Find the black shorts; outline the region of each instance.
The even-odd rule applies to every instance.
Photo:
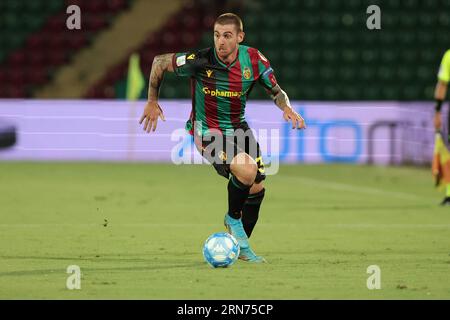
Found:
[[[238,154],[244,152],[254,159],[258,167],[255,183],[259,183],[266,179],[265,169],[260,147],[254,136],[252,131],[247,127],[244,127],[235,131],[236,134],[232,136],[219,135],[205,136],[195,136],[194,141],[198,151],[206,159],[213,165],[218,174],[228,179],[231,173],[230,168],[230,164],[233,158]]]

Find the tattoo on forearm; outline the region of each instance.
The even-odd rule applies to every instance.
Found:
[[[273,97],[275,104],[282,110],[283,110],[287,107],[290,108],[290,102],[288,97],[286,93],[280,88],[279,89],[279,90]]]
[[[149,80],[148,99],[151,100],[157,100],[159,96],[159,89],[161,85],[162,81],[164,77],[164,73],[168,68],[171,62],[173,54],[162,54],[164,55],[159,55],[154,58],[151,71]]]

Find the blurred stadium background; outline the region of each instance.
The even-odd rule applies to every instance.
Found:
[[[431,122],[432,112],[431,103],[440,60],[449,43],[450,0],[413,0],[373,1],[364,0],[330,1],[311,0],[189,1],[100,0],[90,1],[25,1],[5,0],[0,3],[2,36],[0,42],[0,98],[52,99],[107,99],[124,100],[127,95],[127,77],[130,55],[137,53],[140,58],[139,67],[147,81],[153,59],[156,54],[211,46],[212,36],[211,29],[216,16],[222,12],[231,11],[239,13],[243,18],[246,34],[245,43],[260,49],[269,59],[283,88],[287,91],[292,101],[305,102],[351,102],[352,108],[364,101],[371,117],[352,119],[358,122],[364,121],[362,134],[357,133],[359,127],[346,126],[346,118],[355,118],[351,111],[331,107],[328,114],[322,112],[317,128],[324,135],[330,134],[343,143],[346,139],[361,140],[364,145],[352,148],[362,155],[358,162],[376,163],[375,157],[389,158],[388,163],[407,163],[428,164],[433,140]],[[189,79],[177,79],[174,74],[167,74],[161,92],[161,99],[190,99]],[[382,10],[382,29],[370,31],[366,28],[367,6],[378,3]],[[65,23],[69,16],[65,9],[73,3],[81,7],[81,30],[68,30]],[[331,160],[347,159],[344,154],[353,154],[350,144],[344,152],[336,144],[329,147],[337,149]],[[347,116],[331,129],[322,125],[334,117],[333,110],[336,115]],[[251,94],[250,99],[268,99],[265,93],[257,85]],[[316,109],[296,105],[308,114]],[[146,99],[147,91],[141,90],[140,99]],[[409,102],[425,102],[414,107]],[[128,115],[137,116],[137,111],[133,109]],[[377,149],[377,141],[384,145]],[[29,144],[18,147],[31,148]],[[372,101],[378,102],[375,109]],[[72,132],[83,129],[72,128]],[[312,125],[318,123],[312,118]]]
[[[450,0],[242,0],[0,0],[0,135],[0,146],[11,146],[0,151],[0,256],[5,263],[0,266],[0,298],[49,297],[252,298],[385,298],[450,297],[446,279],[448,272],[448,244],[449,215],[436,206],[441,196],[434,191],[430,168],[433,150],[433,93],[441,57],[450,46]],[[147,96],[147,85],[137,102],[127,100],[127,77],[131,55],[137,53],[146,82],[155,55],[211,46],[213,20],[223,12],[235,12],[243,18],[246,44],[259,49],[271,62],[280,85],[287,92],[294,107],[304,115],[309,130],[291,133],[262,89],[256,86],[250,96],[249,123],[256,129],[279,129],[281,163],[289,163],[267,182],[272,185],[259,229],[284,244],[283,259],[276,244],[259,232],[253,243],[275,264],[255,272],[251,267],[241,266],[241,274],[234,281],[255,281],[252,290],[211,292],[211,287],[222,279],[203,273],[199,244],[220,225],[224,186],[210,168],[170,165],[177,141],[171,140],[171,134],[185,125],[190,109],[190,81],[167,73],[160,94],[167,122],[159,122],[156,134],[143,135],[137,123]],[[51,273],[70,261],[86,269],[85,288],[93,289],[75,297],[62,290],[65,278]],[[381,263],[390,272],[383,293],[371,295],[365,287],[365,268],[372,263]],[[372,3],[381,6],[381,30],[366,29],[367,8]],[[81,8],[81,30],[66,29],[67,6],[75,4]],[[211,185],[209,202],[201,203],[206,189],[199,186]],[[181,156],[188,143],[186,136],[176,153]],[[117,283],[102,275],[108,270],[118,278]],[[265,284],[257,281],[258,276],[274,279]],[[175,249],[169,245],[175,236],[180,238]],[[282,223],[269,213],[283,214]],[[198,226],[189,224],[192,219],[205,222]],[[109,221],[122,229],[105,228]],[[39,283],[43,289],[30,288],[30,283]],[[347,287],[344,280],[363,285]],[[184,224],[195,233],[180,229]],[[332,272],[337,264],[344,267]],[[39,280],[45,273],[47,282]],[[334,292],[326,284],[333,283]]]
[[[276,69],[279,80],[293,99],[324,101],[322,100],[430,100],[434,87],[438,65],[449,43],[450,0],[404,0],[380,1],[354,0],[344,1],[296,0],[204,1],[179,1],[101,0],[88,1],[40,0],[33,1],[3,0],[0,4],[2,35],[0,45],[0,98],[124,98],[128,57],[133,51],[140,54],[142,71],[148,75],[154,55],[163,52],[176,52],[192,48],[201,48],[211,45],[211,28],[217,13],[228,11],[239,12],[245,24],[246,42],[264,52]],[[169,99],[190,97],[187,83],[168,76],[162,90],[162,96]],[[369,32],[365,27],[367,18],[366,9],[372,3],[382,7],[382,31]],[[66,9],[69,4],[78,4],[82,10],[82,30],[65,29]],[[263,91],[258,91],[253,98],[265,98]]]

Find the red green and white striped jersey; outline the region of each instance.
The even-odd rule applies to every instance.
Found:
[[[192,110],[190,117],[186,124],[186,129],[190,134],[194,134],[194,121],[196,124],[195,133],[199,135],[206,135],[213,131],[219,130],[223,135],[232,135],[234,130],[246,124],[245,119],[245,108],[247,98],[255,83],[259,82],[266,90],[272,89],[277,83],[272,69],[268,60],[257,49],[246,46],[239,45],[237,58],[231,64],[227,65],[220,61],[214,48],[207,48],[195,52],[175,53],[172,63],[177,76],[191,77]]]

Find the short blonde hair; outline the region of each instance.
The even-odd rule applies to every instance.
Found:
[[[221,15],[216,19],[215,24],[225,25],[226,24],[234,24],[239,32],[243,32],[243,24],[241,18],[237,15],[233,13],[225,13]]]

